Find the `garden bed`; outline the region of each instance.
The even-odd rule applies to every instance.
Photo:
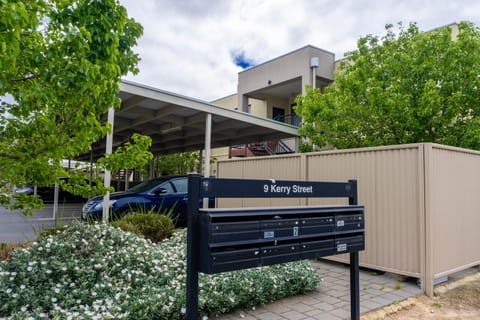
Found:
[[[57,318],[120,319],[181,319],[185,317],[186,230],[177,230],[172,237],[157,244],[105,224],[90,225],[74,223],[63,231],[32,243],[29,247],[17,249],[9,260],[0,262],[0,316],[8,316],[14,319],[37,318]],[[287,264],[209,275],[200,274],[199,311],[202,316],[215,315],[268,302],[314,289],[318,286],[319,277],[308,261],[302,261]]]

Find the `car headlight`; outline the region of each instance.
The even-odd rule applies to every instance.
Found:
[[[103,201],[99,202],[99,203],[95,205],[94,209],[102,209],[103,207],[104,201]],[[109,207],[110,209],[117,200],[110,200],[109,203]]]

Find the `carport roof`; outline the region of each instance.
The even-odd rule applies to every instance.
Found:
[[[138,133],[150,136],[152,140],[152,154],[164,154],[205,149],[206,118],[208,113],[212,115],[211,139],[211,148],[280,139],[298,136],[297,127],[213,104],[203,101],[127,81],[123,81],[120,85],[121,108],[115,111],[114,124],[113,147],[117,146],[129,140],[133,133]],[[105,140],[92,146],[93,158],[97,158],[105,153]],[[91,155],[84,155],[83,160],[88,160]]]

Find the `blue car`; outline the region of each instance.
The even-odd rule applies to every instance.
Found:
[[[114,219],[133,212],[148,212],[152,210],[160,213],[171,212],[176,226],[186,226],[187,216],[187,205],[188,181],[186,176],[173,176],[169,177],[163,177],[145,181],[123,192],[115,192],[110,195],[110,208],[111,218]],[[82,212],[82,220],[98,220],[102,219],[103,209],[103,196],[98,196],[88,200],[83,207]],[[209,199],[209,207],[214,207],[215,204],[214,199]]]

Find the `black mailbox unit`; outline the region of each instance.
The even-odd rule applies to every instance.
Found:
[[[365,249],[364,207],[357,204],[357,185],[355,179],[345,183],[333,182],[319,182],[260,180],[222,179],[204,178],[199,175],[189,175],[187,255],[187,305],[186,316],[188,320],[198,319],[198,272],[210,274],[313,258],[346,253],[350,253],[351,319],[360,318],[359,279],[359,261],[358,252]],[[348,198],[349,205],[339,206],[321,206],[241,208],[229,209],[211,208],[199,209],[199,200],[206,197],[250,198],[316,197]]]
[[[259,208],[231,209],[199,209],[200,244],[199,271],[209,274],[280,263],[364,250],[364,208],[360,206],[338,206],[328,207],[315,207]]]

